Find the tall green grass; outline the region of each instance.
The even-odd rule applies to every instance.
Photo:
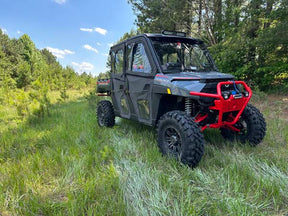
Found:
[[[54,105],[51,113],[51,117],[29,119],[17,127],[10,130],[6,130],[1,134],[0,143],[0,156],[1,160],[0,173],[0,212],[4,215],[80,215],[84,214],[93,215],[123,215],[124,209],[124,203],[119,188],[118,174],[113,164],[113,148],[106,148],[109,144],[109,137],[103,136],[99,136],[99,132],[96,126],[96,117],[95,112],[89,109],[85,99],[60,105]]]
[[[120,178],[121,186],[129,215],[274,215],[285,215],[288,211],[288,184],[287,157],[287,148],[275,147],[275,151],[286,149],[286,154],[282,158],[277,155],[263,155],[262,151],[265,147],[266,143],[256,148],[235,144],[225,144],[213,130],[204,134],[207,138],[205,153],[199,166],[193,170],[170,159],[161,157],[157,150],[157,145],[153,130],[127,121],[121,121],[121,129],[125,131],[122,135],[119,131],[114,137],[114,145],[119,155],[116,161],[117,166],[121,173]],[[280,159],[274,164],[276,158]]]
[[[266,117],[268,127],[266,139],[255,148],[237,143],[225,143],[218,131],[208,130],[204,133],[206,142],[204,155],[198,167],[193,170],[172,159],[162,156],[159,152],[156,139],[156,133],[154,129],[134,122],[117,118],[115,128],[99,128],[96,119],[95,103],[98,99],[90,98],[90,104],[83,98],[63,104],[56,104],[51,107],[51,117],[37,118],[31,118],[26,121],[17,123],[1,130],[0,145],[0,212],[4,215],[288,215],[288,209],[288,136],[288,126],[284,111],[287,105],[286,101],[280,98],[271,102],[263,100],[268,95],[256,96],[252,102],[259,107]],[[13,111],[6,110],[9,115],[13,118]]]

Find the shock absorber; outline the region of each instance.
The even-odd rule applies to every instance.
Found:
[[[191,99],[187,98],[185,98],[185,110],[186,114],[190,116],[192,111],[192,103]]]

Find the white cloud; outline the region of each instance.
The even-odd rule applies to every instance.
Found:
[[[93,31],[103,35],[106,35],[107,34],[107,30],[99,27],[95,27],[93,28],[80,28],[81,31],[88,32],[93,32]]]
[[[52,54],[58,58],[64,59],[63,58],[66,56],[64,55],[70,54],[74,54],[76,53],[67,49],[62,50],[57,48],[47,47],[45,48],[48,49]]]
[[[17,34],[21,34],[23,33],[19,30],[17,30]]]
[[[55,2],[59,4],[65,4],[67,0],[52,0]]]
[[[94,69],[94,65],[90,64],[92,63],[87,62],[75,63],[77,62],[72,62],[72,64],[74,67],[76,71],[81,72],[88,71],[92,71]]]
[[[97,27],[93,29],[95,30],[94,31],[99,33],[103,35],[106,35],[107,31],[106,29],[102,29],[102,28]]]
[[[2,32],[7,35],[8,34],[8,30],[4,28],[1,28]]]
[[[102,55],[108,57],[109,55],[110,54],[104,53],[102,53]]]
[[[75,52],[67,49],[64,49],[64,52],[67,54],[75,54]]]
[[[115,44],[111,43],[106,44],[110,47],[111,47]]]
[[[97,43],[98,46],[102,46],[102,44],[98,42]]]
[[[93,32],[93,29],[89,28],[80,28],[81,31],[88,32]]]
[[[87,44],[83,46],[85,49],[92,51],[96,53],[98,53],[98,50],[95,48],[94,48],[91,46]]]

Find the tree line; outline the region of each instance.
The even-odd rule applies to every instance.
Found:
[[[21,114],[27,113],[28,106],[30,106],[35,100],[38,104],[38,110],[42,116],[46,112],[47,112],[50,102],[49,96],[48,95],[49,91],[55,90],[60,91],[60,95],[63,100],[68,99],[67,89],[79,89],[84,88],[92,83],[95,83],[95,79],[92,75],[85,72],[80,75],[75,72],[74,69],[68,66],[66,67],[61,66],[54,55],[47,49],[38,50],[29,36],[25,34],[18,38],[11,38],[0,29],[0,100],[1,104],[16,105],[19,112]]]
[[[160,32],[164,30],[182,31],[186,32],[189,36],[203,39],[207,44],[220,71],[233,74],[238,78],[248,81],[250,84],[258,87],[262,90],[276,89],[288,89],[288,0],[127,0],[132,6],[136,16],[137,33],[152,32]]]
[[[33,42],[27,34],[22,35],[19,39],[11,38],[0,29],[0,88],[8,84],[10,89],[15,88],[22,88],[26,89],[34,86],[42,82],[49,83],[49,89],[54,90],[62,89],[64,84],[68,88],[79,88],[84,87],[89,84],[93,76],[85,72],[79,75],[70,66],[62,67],[53,54],[47,49],[38,50]]]

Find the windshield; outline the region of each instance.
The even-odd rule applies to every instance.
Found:
[[[161,40],[152,39],[152,43],[160,61],[160,63],[164,73],[174,73],[182,71],[193,71],[202,72],[217,71],[208,53],[203,44],[195,43],[195,41],[190,39],[180,40],[182,39],[161,38]]]

